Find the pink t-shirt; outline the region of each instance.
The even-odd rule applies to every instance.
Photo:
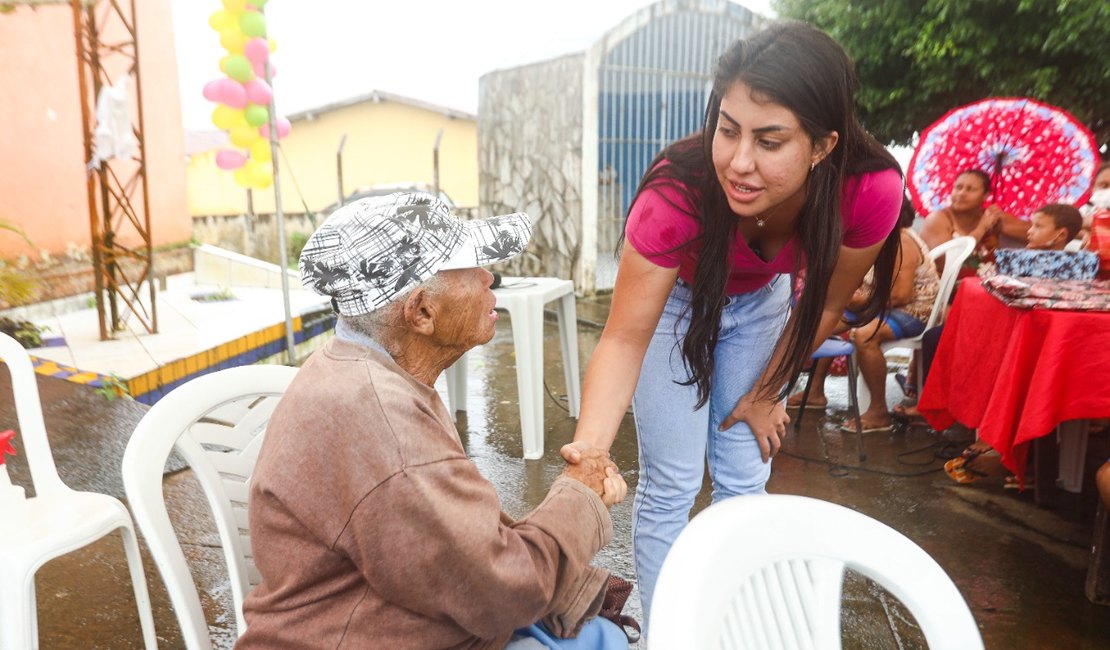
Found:
[[[696,241],[701,225],[690,213],[695,211],[676,188],[660,184],[640,194],[633,205],[626,224],[626,238],[636,251],[655,264],[667,268],[679,267],[679,277],[688,283],[692,283],[701,245]],[[842,200],[843,236],[842,245],[853,248],[866,248],[884,240],[895,227],[902,203],[903,181],[897,170],[889,169],[851,177],[846,180]],[[749,248],[748,244],[738,232],[730,252],[732,271],[726,287],[728,295],[747,293],[765,286],[776,274],[793,272],[801,252],[795,238],[791,238],[771,262],[765,261]]]

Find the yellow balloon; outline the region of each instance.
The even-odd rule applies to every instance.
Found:
[[[240,31],[237,26],[221,31],[220,44],[231,54],[243,54],[248,38]]]
[[[240,149],[249,150],[254,142],[261,138],[257,129],[249,126],[237,126],[229,129],[229,138],[231,142],[235,147]]]
[[[272,173],[267,175],[261,176],[254,180],[254,187],[258,189],[268,189],[273,183],[273,177]]]
[[[222,3],[225,8],[228,12],[238,14],[246,10],[247,0],[223,0]]]
[[[212,121],[214,125],[221,129],[226,130],[242,127],[250,128],[246,121],[243,109],[235,109],[225,105],[221,104],[214,109],[212,116]]]
[[[269,140],[264,138],[260,138],[253,143],[252,144],[250,150],[250,156],[252,160],[256,160],[260,162],[272,162],[272,152]]]
[[[233,172],[233,180],[241,187],[246,188],[250,187],[250,184],[245,167],[241,167]]]
[[[276,52],[277,47],[276,42],[273,38],[267,38],[269,47],[271,53]]]
[[[219,67],[221,71],[225,74],[227,74],[227,64],[231,57],[236,55],[229,54],[221,58],[219,62]]]
[[[271,164],[251,159],[243,168],[248,182],[252,187],[263,188],[267,187],[273,182],[273,170]]]
[[[232,27],[238,28],[238,17],[226,11],[217,11],[210,15],[208,23],[213,30],[221,33]]]

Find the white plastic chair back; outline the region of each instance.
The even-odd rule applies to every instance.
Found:
[[[0,648],[38,648],[38,635],[35,581],[36,570],[50,560],[79,549],[115,531],[120,531],[137,608],[145,647],[154,649],[157,645],[151,608],[138,544],[131,517],[123,503],[110,495],[73,490],[62,482],[57,472],[45,426],[36,376],[30,356],[14,338],[0,332],[0,356],[10,373],[18,426],[15,444],[26,454],[35,496],[28,498],[22,486],[0,485],[0,644]],[[5,478],[7,468],[0,468]]]
[[[960,592],[939,565],[915,543],[885,524],[845,507],[812,498],[788,495],[740,496],[714,504],[695,517],[678,538],[663,564],[653,599],[648,637],[651,650],[792,648],[824,650],[841,648],[840,606],[844,569],[851,569],[875,581],[900,600],[914,616],[932,650],[975,650],[984,648],[976,623]]]
[[[238,632],[241,636],[246,627],[242,612],[244,597],[261,580],[253,561],[247,513],[249,483],[268,422],[281,395],[298,372],[296,368],[272,365],[257,365],[223,370],[188,381],[159,400],[140,421],[125,451],[122,466],[123,483],[136,522],[161,573],[188,649],[211,648],[209,633],[195,585],[167,512],[163,492],[163,468],[172,449],[176,449],[195,473],[212,510],[229,573]]]
[[[916,351],[920,349],[924,332],[943,322],[950,299],[956,285],[958,274],[965,261],[973,252],[977,243],[974,237],[962,236],[951,239],[929,251],[929,258],[935,261],[944,256],[944,269],[939,278],[937,294],[925,327],[922,333],[915,336],[882,343],[880,347],[884,353],[894,349],[907,348]],[[859,408],[866,409],[870,403],[870,393],[861,377],[856,384],[860,402]],[[919,371],[917,375],[917,394],[920,395],[923,388],[923,373]]]
[[[61,480],[57,472],[49,444],[41,408],[41,403],[32,362],[25,349],[13,338],[0,332],[0,357],[8,367],[11,376],[12,388],[19,427],[18,443],[25,453],[36,495],[45,496],[71,490]]]
[[[966,259],[971,255],[975,248],[976,242],[975,238],[968,236],[960,236],[952,239],[936,247],[929,252],[929,258],[935,261],[944,256],[944,269],[940,276],[937,295],[931,312],[926,324],[926,330],[936,326],[943,318],[944,313],[956,284],[958,274]]]

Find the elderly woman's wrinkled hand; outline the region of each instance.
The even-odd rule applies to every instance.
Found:
[[[627,492],[627,486],[617,467],[609,457],[607,453],[599,449],[592,447],[578,446],[576,450],[576,462],[567,464],[564,470],[564,475],[584,483],[599,495],[606,506],[611,506],[622,501]]]

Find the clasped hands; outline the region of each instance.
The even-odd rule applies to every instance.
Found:
[[[564,470],[563,475],[581,482],[597,493],[607,508],[622,501],[627,493],[627,486],[616,465],[609,457],[607,452],[583,442],[583,441],[569,443],[562,447],[560,452],[567,464]]]
[[[988,233],[1000,221],[1004,214],[1004,213],[1000,207],[993,204],[987,207],[986,207],[981,218],[981,223]]]

